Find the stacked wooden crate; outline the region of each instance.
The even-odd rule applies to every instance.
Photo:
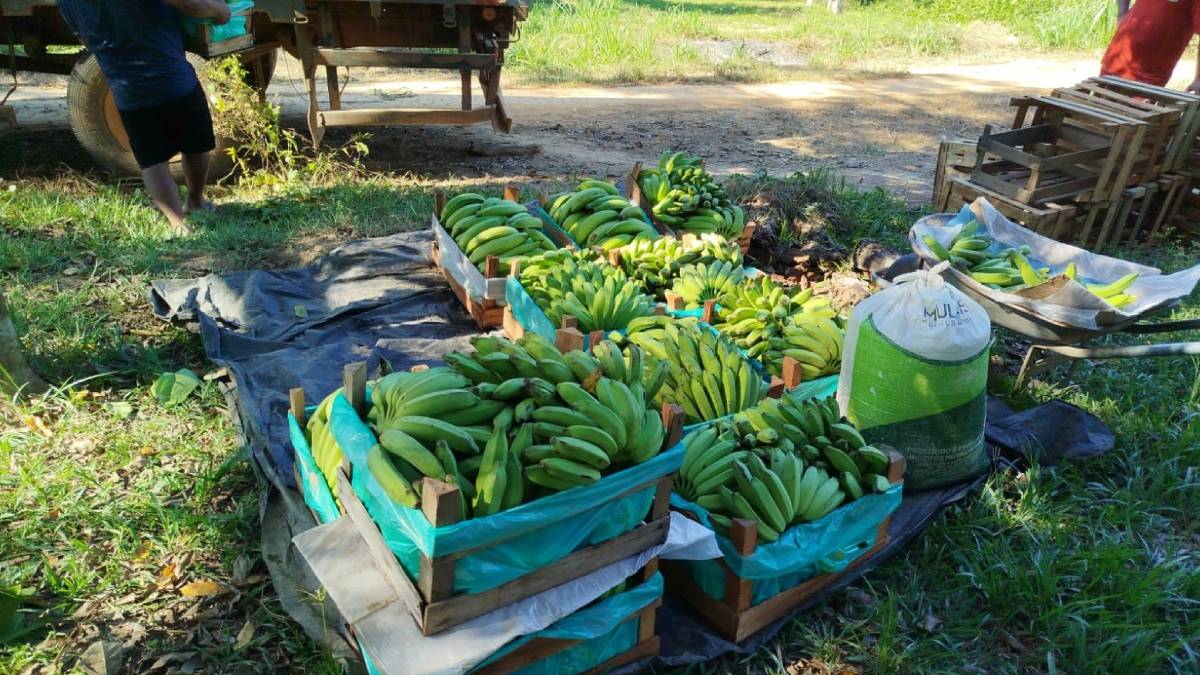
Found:
[[[1200,126],[1200,96],[1111,77],[1100,77],[1055,90],[1052,95],[1012,98],[1015,115],[1011,129],[995,131],[988,125],[976,143],[947,142],[941,145],[934,191],[934,209],[951,212],[982,195],[1007,217],[1045,235],[1098,249],[1111,244],[1157,240],[1189,196],[1200,206],[1200,195],[1191,190],[1194,145]]]

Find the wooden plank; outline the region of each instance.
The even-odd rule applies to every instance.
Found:
[[[315,60],[318,65],[338,67],[381,67],[443,69],[456,70],[464,68],[471,70],[488,69],[503,65],[503,60],[494,53],[441,53],[413,50],[357,48],[341,49],[320,48],[316,50]]]
[[[415,125],[468,125],[491,122],[494,114],[494,106],[485,106],[468,111],[437,109],[363,109],[332,111],[321,111],[316,114],[324,126],[392,126]]]
[[[478,594],[455,596],[444,601],[427,604],[422,630],[425,635],[434,634],[496,608],[506,606],[516,601],[539,593],[660,544],[665,540],[670,521],[669,517],[642,525],[617,538],[578,550],[568,556],[509,583]]]
[[[785,389],[793,389],[801,384],[803,380],[803,373],[800,363],[795,359],[791,357],[785,357],[781,367],[782,378]]]
[[[302,429],[306,423],[305,414],[306,409],[304,389],[300,387],[289,389],[289,397],[290,411]]]
[[[418,592],[407,575],[401,567],[395,555],[385,543],[378,529],[352,488],[345,473],[339,468],[336,478],[339,497],[347,516],[352,520],[366,544],[376,568],[380,571],[405,607],[419,625],[423,617],[423,602]]]
[[[659,655],[661,647],[659,637],[656,636],[650,640],[640,643],[630,650],[616,656],[588,671],[583,675],[598,675],[610,672],[643,659],[655,657]]]
[[[360,417],[366,416],[366,362],[356,362],[345,365],[343,369],[343,394],[347,401]]]

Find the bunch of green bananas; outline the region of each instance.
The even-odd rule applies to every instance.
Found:
[[[344,453],[333,436],[330,426],[329,414],[333,401],[343,389],[339,388],[327,396],[316,408],[306,425],[306,437],[317,468],[324,477],[336,502],[340,504],[336,482],[336,470],[343,460]]]
[[[646,292],[660,298],[665,290],[669,288],[684,266],[696,264],[711,264],[719,262],[727,262],[736,267],[742,267],[743,257],[739,246],[714,233],[706,233],[698,237],[685,240],[663,237],[654,239],[638,238],[620,249],[622,268],[631,279],[639,283]]]
[[[374,383],[368,420],[380,439],[368,454],[368,468],[391,499],[410,508],[419,505],[418,479],[443,481],[459,486],[464,517],[489,515],[552,492],[597,482],[604,472],[647,461],[659,453],[666,434],[660,415],[646,404],[658,393],[645,389],[644,355],[637,349],[626,360],[617,345],[601,341],[590,354],[580,351],[565,353],[532,332],[515,342],[496,336],[473,337],[474,353],[453,352],[444,356],[449,366],[415,373],[391,373]]]
[[[931,235],[922,236],[926,246],[941,260],[948,260],[976,281],[994,289],[1002,289],[1011,292],[1040,285],[1051,278],[1050,267],[1035,268],[1026,257],[1032,252],[1028,245],[1012,248],[1006,248],[996,253],[990,251],[994,239],[978,232],[979,224],[978,220],[971,220],[963,225],[947,249]],[[1130,273],[1112,282],[1100,283],[1081,282],[1090,292],[1117,308],[1125,307],[1134,300],[1134,296],[1125,292],[1138,277],[1138,273]],[[1061,273],[1069,279],[1076,279],[1076,265],[1070,262]]]
[[[682,267],[670,290],[683,298],[687,309],[693,309],[703,306],[707,300],[717,300],[735,288],[742,282],[745,269],[726,261],[707,264],[701,263]]]
[[[627,342],[641,348],[660,363],[652,373],[654,387],[647,385],[647,391],[656,390],[655,405],[669,402],[680,405],[691,423],[723,417],[752,406],[766,393],[767,384],[759,373],[731,342],[694,318],[674,320],[668,317],[655,316],[636,319],[629,324]]]
[[[742,208],[732,203],[723,189],[705,170],[701,159],[682,152],[667,152],[661,155],[657,167],[644,168],[638,176],[639,186],[649,202],[653,203],[652,212],[658,221],[678,229],[693,232],[715,232],[731,239],[739,238],[745,226],[745,215]]]
[[[855,427],[840,416],[835,399],[801,401],[789,393],[781,400],[765,399],[758,405],[685,438],[685,454],[676,489],[680,495],[708,511],[716,528],[727,536],[731,517],[757,521],[759,537],[767,543],[775,541],[790,525],[822,519],[848,499],[858,499],[868,492],[884,492],[891,486],[886,476],[889,461],[886,453],[866,443]]]
[[[497,256],[502,265],[526,255],[558,249],[557,245],[542,231],[543,224],[540,218],[532,214],[522,205],[515,202],[493,197],[488,198],[476,193],[462,193],[447,201],[440,216],[440,222],[470,261],[483,271],[488,256]]]
[[[759,360],[771,375],[780,375],[783,358],[792,357],[799,362],[805,379],[812,379],[839,371],[844,332],[836,321],[836,314],[827,299],[813,296],[812,289],[789,291],[765,275],[757,279],[749,279],[719,298],[713,327],[730,338],[751,357]]]
[[[647,219],[645,212],[620,194],[614,184],[594,179],[588,179],[581,182],[575,191],[552,195],[549,200],[549,214],[580,246],[588,248],[598,247],[608,251],[624,245],[640,236],[653,238],[659,236]]]
[[[645,295],[637,284],[631,282],[621,269],[604,263],[598,263],[591,252],[571,252],[559,250],[533,257],[523,265],[519,277],[522,286],[555,326],[561,325],[562,315],[576,316],[581,331],[624,329],[632,318],[652,314],[654,299]]]

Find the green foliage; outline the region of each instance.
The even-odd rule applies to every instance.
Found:
[[[368,154],[368,134],[356,134],[344,145],[316,150],[294,130],[283,127],[280,122],[281,107],[268,101],[260,101],[255,90],[246,83],[246,72],[236,55],[208,62],[205,75],[211,85],[214,127],[217,134],[233,139],[232,147],[225,149],[234,162],[234,172],[241,183],[278,190],[287,185],[320,184],[365,175],[360,161]]]

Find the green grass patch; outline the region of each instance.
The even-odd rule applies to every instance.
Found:
[[[801,77],[814,72],[825,76],[834,70],[898,71],[928,58],[978,57],[986,53],[1009,53],[1016,47],[1026,50],[1093,50],[1105,47],[1116,23],[1113,2],[1086,0],[1016,2],[1012,0],[881,0],[874,2],[846,2],[842,14],[830,14],[823,1],[811,6],[789,0],[535,0],[519,41],[508,52],[509,69],[517,78],[540,83],[694,81],[756,81]]]

